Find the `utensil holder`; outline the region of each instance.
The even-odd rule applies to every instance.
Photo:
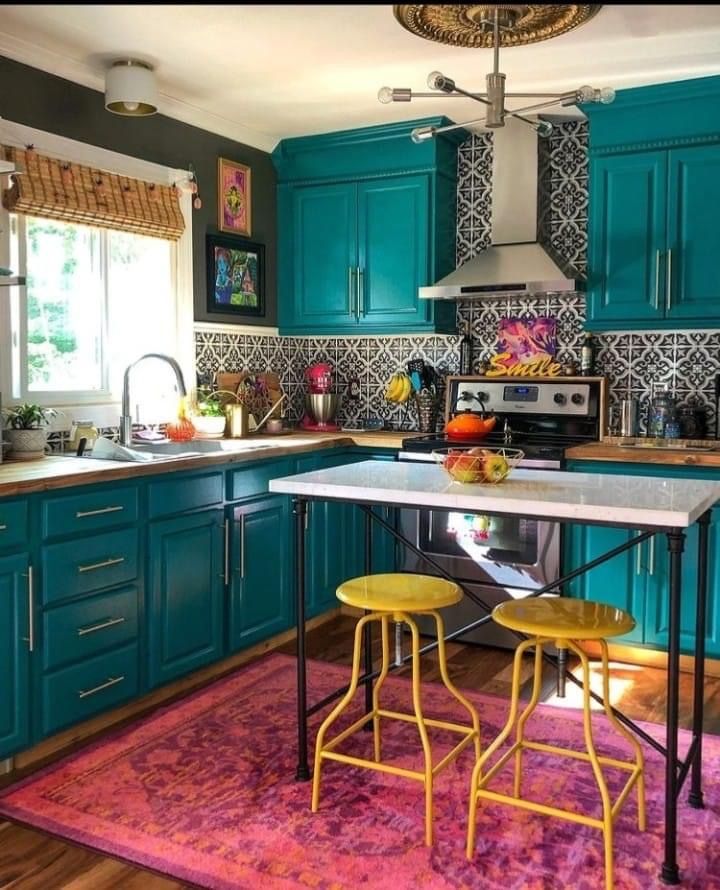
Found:
[[[437,419],[437,402],[435,397],[432,393],[425,391],[421,391],[415,394],[415,401],[418,417],[418,427],[421,432],[431,433],[435,431]]]

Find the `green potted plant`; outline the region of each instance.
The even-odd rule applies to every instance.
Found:
[[[48,408],[32,403],[25,403],[2,410],[6,420],[6,428],[5,436],[10,445],[11,456],[17,459],[26,460],[44,457],[47,443],[47,432],[46,427],[57,413],[54,409]]]
[[[225,406],[219,401],[211,396],[197,402],[196,409],[193,414],[192,421],[198,438],[222,438],[225,432],[226,420],[226,413]]]

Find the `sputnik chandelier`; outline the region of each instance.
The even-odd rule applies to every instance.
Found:
[[[454,80],[438,71],[434,71],[428,76],[427,85],[432,92],[414,92],[408,88],[382,87],[378,93],[378,100],[384,104],[430,98],[468,98],[485,105],[485,116],[468,121],[436,127],[426,126],[414,129],[410,136],[416,144],[431,139],[438,134],[466,127],[483,125],[489,128],[504,127],[506,117],[513,117],[529,125],[542,137],[548,137],[554,128],[549,121],[533,120],[526,115],[556,106],[567,106],[595,102],[609,105],[615,98],[615,91],[609,87],[598,89],[587,85],[561,93],[545,92],[527,93],[505,92],[506,75],[499,70],[499,52],[501,46],[514,46],[545,40],[566,32],[586,22],[600,10],[600,5],[515,5],[497,4],[475,5],[405,5],[394,5],[395,16],[404,27],[416,35],[439,42],[457,46],[492,47],[494,60],[493,71],[486,74],[486,92],[469,92],[457,85]],[[542,100],[511,110],[506,107],[506,98]]]

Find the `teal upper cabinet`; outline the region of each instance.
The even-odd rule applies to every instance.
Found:
[[[424,122],[412,122],[282,141],[272,154],[278,172],[279,244],[279,327],[282,334],[317,334],[441,332],[455,332],[455,306],[451,303],[419,300],[417,290],[454,268],[457,144],[468,135],[460,130],[416,146],[410,138],[410,130]],[[440,125],[447,119],[435,117],[426,123]]]
[[[663,271],[666,212],[666,186],[667,166],[665,152],[656,152],[594,158],[591,163],[592,217],[589,244],[589,263],[588,314],[593,321],[625,322],[629,319],[658,321],[664,317],[664,305],[660,299],[660,290],[664,283]]]
[[[588,328],[598,330],[634,328],[720,327],[720,280],[716,273],[716,259],[720,252],[720,76],[621,91],[612,105],[583,107],[590,120],[590,200],[589,219]]]

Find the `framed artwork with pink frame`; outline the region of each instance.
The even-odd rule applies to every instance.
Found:
[[[500,320],[498,336],[498,351],[510,353],[511,363],[527,364],[543,357],[554,358],[557,353],[556,319],[551,317],[532,317],[528,318],[508,317]]]
[[[218,203],[219,227],[221,231],[249,237],[251,233],[251,170],[248,166],[222,158],[218,158]]]

